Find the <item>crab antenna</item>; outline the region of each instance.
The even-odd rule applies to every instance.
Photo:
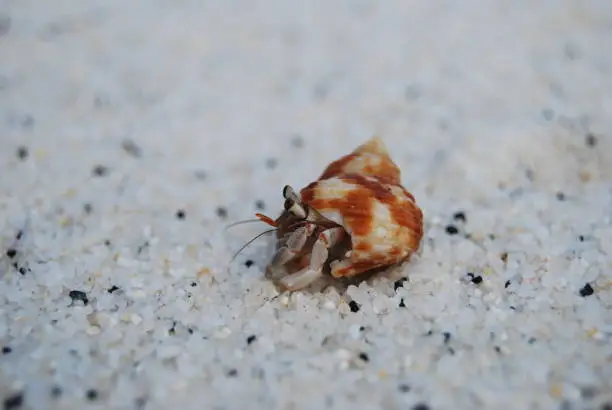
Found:
[[[226,231],[232,227],[244,224],[258,222],[262,222],[262,220],[260,219],[250,219],[248,220],[244,220],[235,222],[228,225],[227,225],[225,229]]]
[[[266,234],[276,231],[276,228],[272,229],[270,229],[263,232],[257,235],[240,248],[233,256],[230,262],[231,264],[235,259],[243,250],[257,239],[261,237]]]
[[[276,221],[275,221],[271,218],[265,215],[259,213],[255,213],[256,217],[261,221],[271,226],[276,227],[277,225]]]

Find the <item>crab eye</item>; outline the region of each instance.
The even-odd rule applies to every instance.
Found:
[[[290,193],[292,190],[292,189],[289,185],[285,185],[282,192],[283,197],[287,199],[288,198]]]
[[[299,196],[297,194],[293,189],[291,186],[287,185],[283,188],[283,197],[288,200],[291,200],[295,202],[299,202],[300,200]]]

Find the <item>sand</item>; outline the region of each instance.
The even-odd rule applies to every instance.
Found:
[[[612,7],[605,1],[309,1],[82,1],[0,0],[0,396],[6,409],[435,409],[611,409],[612,401]],[[260,238],[230,263],[233,253],[266,226],[251,224],[224,230],[229,224],[263,212],[275,218],[283,207],[282,188],[287,183],[299,189],[316,178],[326,165],[374,135],[382,137],[425,215],[425,233],[419,253],[406,265],[354,286],[281,294],[263,275],[274,246],[273,237]]]

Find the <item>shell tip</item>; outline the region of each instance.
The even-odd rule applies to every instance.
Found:
[[[357,153],[371,153],[381,155],[389,155],[388,151],[381,137],[376,135],[375,135],[363,144],[358,147],[354,152]]]

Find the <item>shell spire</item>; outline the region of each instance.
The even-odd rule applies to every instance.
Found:
[[[354,149],[353,153],[360,154],[364,153],[373,154],[381,156],[389,156],[388,151],[382,139],[378,136],[375,136],[370,139],[355,149]]]
[[[392,184],[400,184],[401,180],[401,175],[400,170],[396,164],[392,160],[384,143],[380,137],[375,136],[358,147],[349,154],[342,157],[331,163],[324,171],[318,179],[321,180],[341,175],[357,174],[363,176],[374,177],[385,183]]]

